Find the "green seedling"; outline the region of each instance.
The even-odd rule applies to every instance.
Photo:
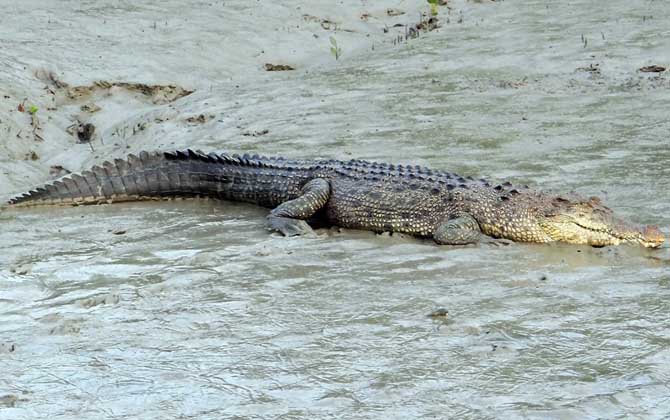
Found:
[[[437,16],[438,14],[438,0],[427,0],[427,1],[430,5],[430,11],[432,16]]]
[[[330,42],[331,46],[330,50],[336,60],[338,60],[342,53],[341,47],[340,49],[335,38],[331,36],[330,38]]]
[[[34,105],[32,105],[28,108],[28,112],[32,115],[36,114],[38,111],[38,107]]]

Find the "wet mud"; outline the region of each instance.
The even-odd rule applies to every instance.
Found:
[[[0,418],[338,418],[662,418],[667,415],[670,306],[670,250],[534,245],[444,247],[405,236],[322,228],[309,238],[283,238],[267,231],[266,210],[245,204],[183,200],[0,212]],[[393,42],[430,12],[428,3],[315,3],[213,2],[184,11],[182,2],[169,0],[157,5],[124,2],[11,4],[0,27],[0,161],[0,198],[8,198],[64,173],[143,150],[188,148],[306,158],[356,158],[420,165],[545,189],[598,197],[626,219],[660,226],[667,235],[670,224],[669,80],[667,71],[639,71],[670,63],[665,37],[670,8],[663,2],[597,4],[581,0],[568,6],[538,1],[473,2],[452,0],[437,10],[440,26],[406,42]],[[78,128],[87,123],[96,127],[87,143],[79,141]],[[292,66],[294,71],[265,71],[265,62]],[[341,53],[333,55],[331,36]]]

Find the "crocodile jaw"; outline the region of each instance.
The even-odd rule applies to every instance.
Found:
[[[539,223],[543,230],[552,240],[576,244],[583,244],[598,247],[611,245],[630,244],[640,245],[647,248],[660,248],[665,241],[664,234],[655,226],[640,227],[620,221],[610,224],[581,223],[576,220],[566,220],[562,217],[561,220],[544,220]]]

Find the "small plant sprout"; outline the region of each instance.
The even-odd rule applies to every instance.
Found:
[[[28,112],[33,115],[37,113],[38,111],[38,107],[34,105],[32,105],[28,108]]]
[[[427,0],[427,1],[430,5],[430,10],[431,16],[437,16],[438,14],[438,0]]]
[[[330,50],[336,60],[338,60],[342,53],[342,51],[340,47],[339,48],[336,40],[332,35],[330,38],[330,42],[331,46]]]

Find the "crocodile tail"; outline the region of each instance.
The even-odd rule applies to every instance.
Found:
[[[184,196],[222,196],[230,182],[229,171],[225,171],[225,163],[238,159],[224,155],[208,154],[198,151],[187,150],[175,152],[141,152],[138,156],[131,154],[125,159],[117,159],[103,163],[79,174],[74,174],[21,195],[10,200],[8,205],[21,207],[56,204],[74,205],[107,203],[117,201],[135,201]]]

